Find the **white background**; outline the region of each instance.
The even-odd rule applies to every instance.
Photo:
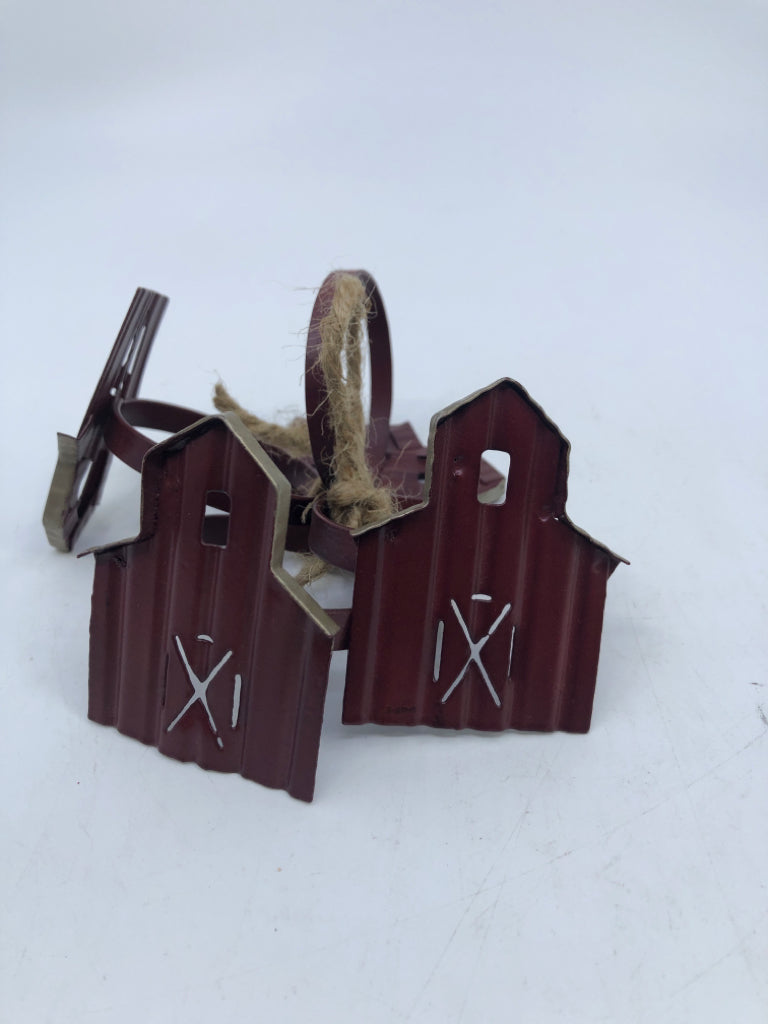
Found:
[[[761,0],[490,3],[85,2],[2,2],[1,313],[3,430],[0,918],[0,1020],[11,1022],[503,1022],[763,1022],[768,1020],[768,655],[766,640],[766,274],[768,270],[768,8]],[[503,375],[519,379],[572,441],[569,513],[578,524],[632,561],[610,579],[593,726],[588,736],[454,734],[340,726],[344,657],[333,662],[314,804],[177,763],[86,719],[88,626],[92,562],[49,550],[39,521],[56,454],[56,430],[75,433],[136,285],[172,296],[141,394],[207,410],[219,374],[243,402],[267,415],[301,403],[302,347],[313,291],[331,268],[361,266],[377,276],[388,308],[395,351],[395,420],[410,419],[424,437],[431,412]],[[133,533],[138,513],[138,478],[115,471],[80,548]]]

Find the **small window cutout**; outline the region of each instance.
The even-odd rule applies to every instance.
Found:
[[[227,492],[216,490],[209,490],[206,495],[201,537],[202,543],[209,546],[225,548],[228,543],[231,508],[231,501]]]
[[[503,476],[503,480],[489,490],[483,486],[482,476],[479,474],[477,498],[479,502],[488,505],[500,506],[504,504],[506,500],[509,476],[510,462],[510,453],[493,449],[487,449],[482,454],[481,459],[480,474],[482,474],[482,461],[486,461]]]

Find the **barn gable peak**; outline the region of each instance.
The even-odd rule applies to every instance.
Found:
[[[165,476],[168,462],[192,445],[196,445],[211,432],[224,433],[236,442],[244,457],[231,487],[234,501],[254,504],[259,500],[249,489],[249,473],[266,480],[274,498],[274,524],[269,559],[269,570],[282,587],[316,625],[330,637],[338,631],[338,625],[283,566],[291,493],[290,483],[235,413],[225,413],[204,417],[154,446],[145,457],[142,469],[140,533],[133,538],[90,549],[86,552],[98,556],[147,541],[156,534],[163,524],[162,492],[168,485]],[[206,490],[206,485],[200,485],[200,492]],[[204,498],[203,493],[192,497]]]

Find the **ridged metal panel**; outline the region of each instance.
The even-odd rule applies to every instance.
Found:
[[[142,529],[138,539],[97,550],[91,626],[89,716],[182,761],[193,761],[206,769],[233,772],[309,801],[312,797],[333,635],[338,627],[280,567],[291,489],[235,417],[211,417],[156,447],[145,459],[142,489]],[[226,548],[202,541],[207,492],[225,492],[232,503]]]
[[[168,302],[165,296],[140,288],[136,292],[88,406],[77,436],[58,433],[58,457],[43,515],[43,521],[50,544],[63,551],[69,551],[99,500],[110,458],[106,436],[113,407],[117,401],[132,399],[137,393],[152,344]]]
[[[360,535],[344,705],[345,723],[420,724],[449,728],[587,731],[590,724],[607,579],[621,559],[572,525],[565,514],[569,444],[519,384],[506,379],[437,415],[431,429],[426,503]],[[478,502],[478,477],[482,454],[487,448],[510,452],[510,470],[505,503],[498,506]]]

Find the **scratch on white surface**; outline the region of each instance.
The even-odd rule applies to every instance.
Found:
[[[674,788],[662,799],[655,802],[640,812],[630,816],[601,833],[596,843],[602,843],[619,831],[640,820],[668,803],[677,799],[683,790],[690,790],[703,780],[714,774],[723,767],[739,757],[756,744],[768,736],[768,729],[764,729],[737,750],[688,782],[682,781],[680,786]],[[588,848],[595,843],[588,843],[575,849]]]
[[[727,960],[736,954],[743,954],[745,943],[752,937],[753,931],[743,937],[723,954],[692,975],[684,984],[672,991],[669,998],[673,998],[693,986],[698,982],[706,977],[714,970]]]
[[[681,785],[685,788],[686,782],[682,767],[672,735],[654,684],[654,679],[646,660],[641,641],[637,631],[633,610],[630,608],[629,615],[630,621],[637,648],[638,654],[646,676],[655,703],[659,718],[662,723],[667,741],[670,746],[680,780]]]
[[[630,620],[640,659],[646,674],[665,734],[672,753],[696,831],[700,848],[707,860],[713,887],[719,895],[725,915],[731,927],[735,944],[732,951],[736,950],[740,945],[739,931],[730,902],[724,888],[714,857],[706,839],[691,791],[697,780],[686,781],[672,733],[662,708],[654,683],[653,676],[646,661],[635,623],[634,615],[630,612]],[[743,748],[724,760],[723,764],[727,763],[763,738],[767,734],[763,730],[760,735],[752,739]],[[757,980],[748,957],[743,957],[746,969],[757,986]]]
[[[16,964],[14,971],[14,977],[19,977],[24,962],[27,958],[28,948],[25,944],[18,956]]]
[[[721,964],[738,952],[739,945],[731,949],[720,957],[695,974],[681,986],[674,990],[670,995],[671,999],[688,989],[707,976]]]
[[[690,789],[706,778],[713,774],[723,767],[739,757],[756,744],[768,736],[768,729],[764,729],[737,750],[702,773],[686,784],[685,788]],[[768,721],[766,725],[768,728]]]
[[[408,1020],[412,1019],[416,1007],[424,994],[428,989],[439,967],[444,959],[460,928],[475,902],[478,897],[479,889],[469,900],[463,912],[460,916],[449,937],[433,966],[429,974],[425,980],[408,1012]]]
[[[494,921],[501,896],[506,884],[506,880],[497,886],[497,890],[495,898],[489,910],[484,913],[488,913],[488,918],[478,950],[474,960],[473,970],[469,974],[470,978],[474,978],[476,974],[476,967],[483,957],[492,925]],[[457,1020],[457,1024],[461,1024],[464,1019],[466,1010],[470,1002],[470,984],[467,984],[465,991],[464,997]]]
[[[480,884],[468,901],[408,1011],[408,1020],[417,1019],[414,1014],[420,1001],[429,988],[441,965],[445,959],[459,931],[480,897],[495,887],[486,884],[502,859],[507,859],[507,853],[511,844],[519,835],[533,803],[550,774],[564,745],[565,737],[562,735],[552,757],[546,764],[542,773],[535,779],[523,809],[502,846],[484,876]],[[501,895],[510,879],[505,878],[497,884],[498,890],[492,909],[492,914],[481,945],[481,950],[484,945]],[[469,998],[469,990],[474,972],[471,973],[458,1021],[460,1022]]]

